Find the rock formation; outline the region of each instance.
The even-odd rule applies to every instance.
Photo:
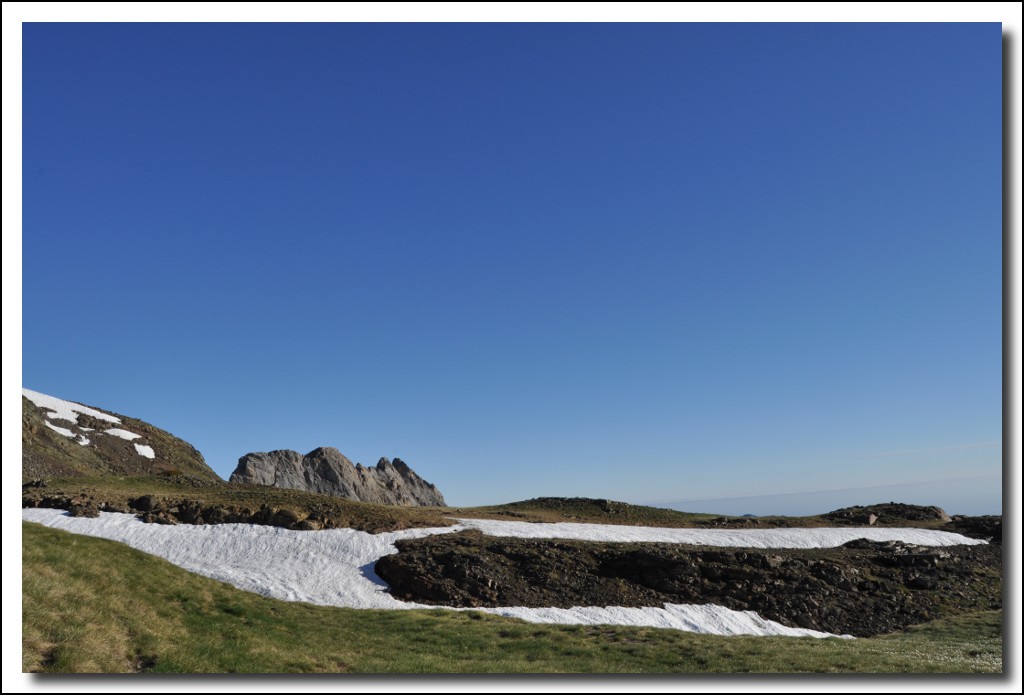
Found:
[[[237,467],[230,477],[230,482],[261,485],[309,491],[378,504],[416,506],[444,506],[445,502],[439,490],[433,485],[424,480],[400,459],[381,458],[375,467],[365,467],[360,464],[354,464],[334,447],[320,447],[305,455],[290,450],[250,453],[241,457]]]

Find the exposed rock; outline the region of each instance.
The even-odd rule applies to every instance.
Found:
[[[157,507],[158,505],[157,499],[152,495],[146,495],[130,500],[128,503],[131,508],[135,510],[144,512],[151,511]]]
[[[229,479],[234,483],[251,484],[309,491],[377,504],[415,506],[444,506],[445,502],[439,490],[418,475],[400,459],[381,458],[375,467],[365,467],[360,464],[354,464],[334,447],[320,447],[303,456],[297,452],[289,450],[249,453],[239,459],[238,466]]]
[[[82,517],[89,517],[94,518],[99,516],[100,510],[96,504],[90,500],[75,501],[69,506],[68,510],[69,516]]]
[[[942,508],[935,506],[926,506],[889,502],[865,506],[856,506],[843,508],[821,515],[826,519],[833,523],[858,525],[865,524],[871,525],[879,521],[884,521],[886,525],[890,525],[894,522],[909,522],[930,521],[949,522],[951,518]]]
[[[982,539],[995,544],[1002,545],[1002,517],[997,515],[967,516],[955,515],[948,526],[948,530],[974,538]]]
[[[839,548],[808,550],[715,549],[658,543],[605,543],[488,537],[473,531],[397,541],[398,553],[379,559],[374,571],[390,585],[391,593],[399,599],[437,605],[467,607],[500,606],[660,606],[664,604],[717,604],[736,610],[754,610],[761,616],[789,625],[858,636],[885,634],[928,620],[969,611],[996,609],[1002,605],[1001,547],[990,545],[932,548],[897,542],[852,541]]]

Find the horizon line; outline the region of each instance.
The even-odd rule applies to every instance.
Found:
[[[1002,478],[1002,474],[988,474],[973,476],[962,476],[947,478],[932,479],[915,482],[908,482],[880,485],[858,486],[806,490],[791,492],[787,492],[710,497],[675,499],[652,500],[638,503],[651,505],[660,504],[670,504],[748,499],[768,497],[777,497],[794,495],[838,492],[918,485],[931,483],[976,480],[987,478]]]

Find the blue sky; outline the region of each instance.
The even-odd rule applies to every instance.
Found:
[[[999,24],[693,25],[182,25],[26,24],[23,33],[23,382],[30,388],[146,419],[192,442],[225,478],[246,451],[333,445],[362,463],[401,456],[457,505],[493,503],[544,495],[586,495],[638,502],[722,498],[882,486],[987,476],[991,493],[968,512],[998,512],[1001,447],[1001,38]]]

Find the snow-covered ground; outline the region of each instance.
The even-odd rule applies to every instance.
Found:
[[[58,420],[70,422],[81,431],[78,433],[66,427],[58,426],[47,420],[44,424],[57,433],[74,440],[82,446],[88,446],[92,440],[80,432],[96,432],[94,428],[82,427],[78,425],[78,414],[88,415],[97,419],[117,424],[122,423],[119,418],[86,406],[23,388],[23,396],[27,398],[43,411],[48,420]],[[142,435],[117,427],[98,431],[97,434],[104,434],[131,441],[141,438]],[[135,443],[134,447],[138,455],[151,459],[155,459],[155,452],[150,445]]]
[[[490,536],[510,536],[520,538],[623,542],[649,542],[672,543],[726,547],[803,549],[837,547],[852,540],[864,538],[874,541],[898,541],[927,546],[971,545],[985,543],[980,540],[969,538],[959,534],[928,529],[871,527],[827,528],[727,529],[685,529],[574,523],[541,523],[463,518],[458,520],[463,527],[477,529]]]
[[[104,430],[104,433],[110,435],[115,436],[130,441],[138,438],[142,435],[119,428],[112,428]]]
[[[48,422],[43,423],[49,428],[54,431],[63,436],[70,438],[76,437],[75,433],[69,429],[58,426]]]
[[[677,533],[684,530],[577,524],[527,524],[520,522],[465,520],[458,526],[371,534],[351,529],[294,531],[273,527],[242,524],[202,525],[164,525],[143,523],[130,514],[102,513],[99,518],[70,517],[61,509],[23,508],[23,519],[66,531],[114,540],[165,559],[185,569],[271,598],[342,607],[390,609],[436,608],[395,600],[373,570],[378,558],[397,552],[394,541],[479,528],[492,535],[530,537],[570,537],[562,535],[536,535],[546,529],[555,534],[569,533],[563,527],[576,527],[577,539],[623,541],[624,528],[633,534],[627,539],[714,545],[744,543],[746,547],[818,547],[835,544],[835,531],[846,529],[780,529],[788,533],[772,535],[765,530],[731,531],[728,535],[696,530],[705,535],[698,541]],[[662,608],[578,607],[569,609],[512,607],[477,609],[537,623],[633,625],[670,628],[707,634],[829,637],[827,633],[789,627],[763,618],[750,611],[735,611],[715,605],[666,605]],[[971,544],[979,542],[956,534],[922,534],[920,529],[872,529],[889,533],[887,538],[929,545]]]
[[[23,396],[27,398],[42,410],[47,411],[47,418],[65,420],[76,423],[79,413],[89,415],[97,419],[120,424],[120,419],[89,407],[23,388],[22,390]]]

